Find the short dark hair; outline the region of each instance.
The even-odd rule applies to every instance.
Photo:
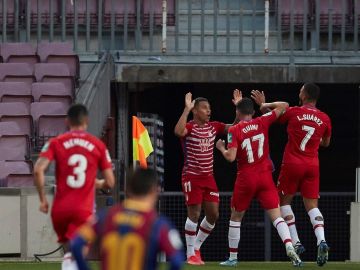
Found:
[[[199,97],[195,99],[194,107],[197,107],[198,106],[200,102],[205,102],[209,103],[208,99],[203,97]]]
[[[79,126],[83,124],[85,120],[88,116],[88,111],[86,107],[82,104],[74,104],[68,109],[67,116],[70,125],[75,126]]]
[[[305,83],[304,86],[304,90],[309,100],[313,101],[317,101],[320,95],[320,87],[313,83]]]
[[[241,101],[237,103],[236,108],[238,111],[244,115],[252,115],[254,112],[254,106],[253,102],[250,98],[244,97]]]
[[[158,178],[156,173],[154,170],[147,168],[148,169],[138,168],[133,171],[131,170],[129,171],[127,180],[126,185],[126,192],[127,192],[132,195],[137,196],[141,196],[149,194],[152,188],[157,187],[159,182],[158,183]]]

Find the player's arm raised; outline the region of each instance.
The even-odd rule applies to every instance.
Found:
[[[240,90],[236,89],[233,92],[233,96],[232,103],[236,106],[238,102],[240,102],[242,99],[242,92]],[[238,116],[237,118],[237,113],[236,116],[232,124],[226,124],[225,129],[225,131],[223,132],[227,133],[229,128],[234,125],[238,123],[239,121]]]
[[[216,142],[216,147],[222,154],[227,161],[232,162],[236,159],[237,149],[238,148],[232,148],[226,149],[225,145],[225,141],[220,139]]]
[[[42,157],[40,157],[36,162],[34,168],[34,183],[37,189],[39,196],[40,201],[40,205],[39,210],[44,213],[47,213],[49,208],[48,202],[45,193],[44,189],[45,183],[45,172],[47,169],[51,161],[49,159]]]
[[[177,123],[174,130],[175,135],[179,137],[183,137],[186,136],[187,132],[186,125],[188,116],[193,108],[196,101],[192,100],[192,95],[189,91],[185,96],[185,106],[184,110]]]
[[[277,101],[279,102],[265,103],[261,104],[260,109],[262,111],[274,110],[276,114],[277,118],[284,114],[286,110],[289,106],[290,105],[286,102],[285,102]]]
[[[271,109],[263,107],[262,108],[262,104],[266,103],[266,100],[264,92],[265,91],[253,90],[251,92],[251,97],[254,101],[260,108],[260,110],[262,113],[266,113],[271,111]]]

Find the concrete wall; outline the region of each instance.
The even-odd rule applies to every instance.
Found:
[[[144,83],[156,82],[157,83],[209,83],[213,82],[218,83],[280,83],[303,82],[311,81],[317,83],[360,83],[360,63],[356,63],[344,65],[329,65],[324,63],[323,65],[307,65],[301,64],[297,65],[273,64],[256,63],[244,64],[231,63],[231,58],[228,64],[192,63],[193,64],[179,62],[175,64],[172,62],[167,64],[165,60],[157,64],[146,62],[142,63],[124,64],[118,64],[117,67],[116,77],[119,82]],[[272,59],[275,61],[279,59]]]
[[[51,223],[50,214],[45,215],[39,211],[39,199],[35,187],[33,188],[24,188],[20,189],[12,188],[8,188],[0,189],[0,222],[1,226],[0,235],[0,254],[20,254],[22,258],[32,258],[36,254],[41,254],[50,252],[56,249],[59,245],[57,242],[57,237],[54,231]],[[53,199],[53,190],[49,187],[46,192],[50,207]],[[62,254],[58,252],[48,257],[60,257]]]

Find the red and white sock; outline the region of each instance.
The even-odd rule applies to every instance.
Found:
[[[240,232],[241,222],[237,222],[233,221],[230,220],[229,225],[228,237],[229,247],[229,255],[230,253],[229,259],[232,260],[237,259],[238,251],[238,247],[240,239]]]
[[[288,226],[290,233],[293,245],[294,245],[298,242],[300,242],[297,231],[295,223],[295,218],[294,214],[290,205],[285,205],[280,207],[282,217],[283,217]]]
[[[199,250],[201,246],[206,239],[214,228],[215,226],[215,224],[210,224],[206,219],[206,217],[204,217],[199,227],[198,233],[197,233],[194,246],[195,250]]]
[[[194,249],[194,245],[196,236],[197,223],[192,222],[188,217],[185,224],[185,235],[187,250],[187,256],[188,258],[194,255],[195,255]]]
[[[321,241],[325,241],[324,228],[324,219],[321,213],[318,208],[312,208],[308,213],[311,222],[313,226],[314,232],[316,236],[317,240],[317,245],[319,245]]]
[[[287,225],[282,217],[278,217],[273,223],[274,227],[276,228],[281,239],[287,248],[288,245],[292,245],[292,242],[288,226]]]

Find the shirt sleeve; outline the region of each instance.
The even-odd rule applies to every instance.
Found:
[[[56,151],[55,147],[56,141],[55,139],[50,139],[52,140],[47,141],[43,147],[40,153],[40,157],[42,157],[46,158],[51,161],[54,160]]]
[[[228,142],[227,148],[238,148],[237,139],[237,134],[236,129],[237,125],[233,126],[231,126],[228,131],[227,138],[227,144]]]
[[[111,158],[108,150],[104,144],[102,144],[102,147],[100,159],[100,164],[99,166],[101,171],[104,171],[106,169],[112,168]]]
[[[216,131],[216,135],[223,135],[225,132],[226,124],[221,122],[215,121],[213,123],[212,121],[212,126],[214,127]]]
[[[264,126],[268,127],[277,120],[276,112],[274,110],[272,111],[267,113],[261,116],[260,117],[261,120],[264,125]]]
[[[192,131],[193,124],[189,122],[188,123],[187,122],[185,127],[187,131],[187,132],[186,136],[190,135]]]
[[[332,131],[332,127],[330,118],[328,118],[326,124],[326,129],[323,137],[327,138],[330,137],[331,137]]]
[[[284,113],[285,114],[283,114],[278,118],[277,122],[281,124],[283,124],[287,123],[289,119],[291,114],[293,111],[293,107],[290,107],[286,109]]]

